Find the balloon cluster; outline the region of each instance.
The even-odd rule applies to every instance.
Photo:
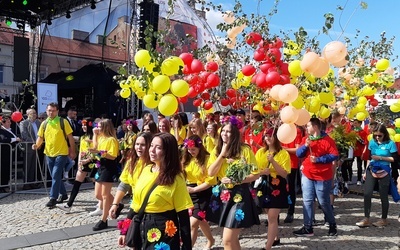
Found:
[[[243,23],[239,25],[240,21],[239,21],[237,25],[235,25],[235,21],[236,19],[234,13],[230,11],[226,11],[222,16],[223,19],[226,24],[232,25],[232,27],[231,28],[227,30],[227,36],[228,40],[226,44],[226,47],[229,49],[233,49],[236,45],[236,38],[239,34],[243,32],[247,25],[244,23]]]

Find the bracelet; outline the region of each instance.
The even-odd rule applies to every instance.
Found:
[[[119,204],[113,204],[110,206],[115,206],[113,205],[119,206]]]

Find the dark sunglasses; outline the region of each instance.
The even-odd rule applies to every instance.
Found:
[[[379,138],[383,137],[383,135],[374,134],[374,137],[378,137]]]

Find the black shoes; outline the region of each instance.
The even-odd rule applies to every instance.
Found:
[[[310,237],[314,236],[313,230],[312,228],[308,229],[307,229],[304,227],[303,226],[300,230],[294,231],[293,232],[294,235],[301,237]]]
[[[284,219],[284,223],[292,223],[294,219],[293,214],[287,214],[286,218]]]
[[[337,236],[337,229],[336,225],[329,225],[328,237],[329,236]]]
[[[57,200],[58,205],[59,204],[62,203],[66,200],[68,199],[68,195],[66,194],[64,195],[60,196],[62,195],[60,195]]]
[[[56,199],[51,198],[47,204],[46,203],[46,207],[53,208],[55,207],[57,203]]]
[[[118,207],[115,213],[115,219],[117,219],[121,213],[122,209],[124,208],[124,204],[120,203],[119,203]]]
[[[92,228],[94,230],[92,231],[97,231],[102,230],[107,228],[108,226],[107,219],[105,222],[101,220]]]

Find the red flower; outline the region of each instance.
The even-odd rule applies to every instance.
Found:
[[[277,196],[280,194],[280,190],[276,189],[277,190],[274,190],[271,194],[276,197]]]
[[[278,186],[280,182],[281,181],[277,178],[273,178],[271,182],[272,185]]]
[[[230,197],[230,192],[228,190],[224,190],[221,192],[220,199],[221,197],[221,201],[225,202],[229,201]]]
[[[198,214],[199,217],[204,220],[206,217],[206,212],[204,211],[199,211]]]
[[[251,193],[252,198],[255,199],[257,196],[257,190],[255,189],[251,189],[250,193]]]

